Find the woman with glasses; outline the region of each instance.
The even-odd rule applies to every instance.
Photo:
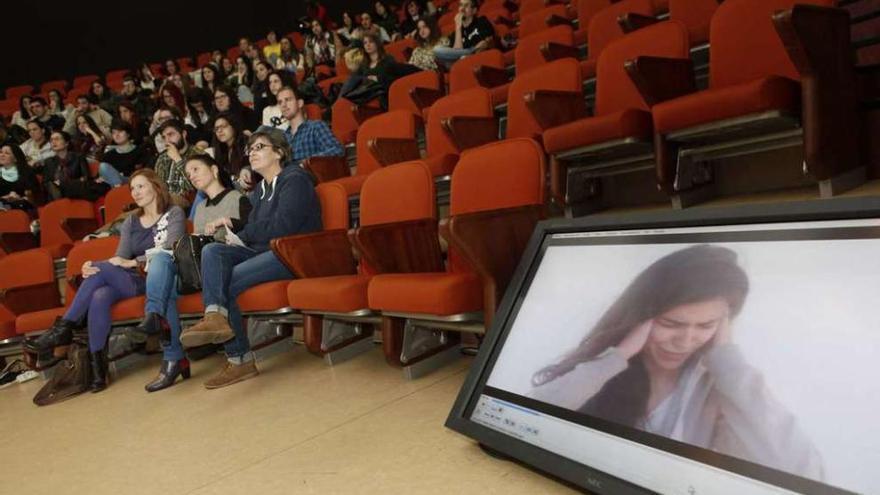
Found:
[[[203,300],[206,310],[202,321],[182,332],[180,339],[185,348],[214,343],[224,343],[228,360],[222,371],[205,383],[206,388],[215,389],[254,377],[258,374],[237,300],[238,296],[246,290],[261,283],[292,278],[293,275],[268,247],[273,238],[319,231],[322,227],[320,209],[311,176],[302,168],[295,166],[282,167],[290,159],[291,150],[282,132],[275,129],[257,131],[251,135],[248,144],[249,160],[254,171],[262,175],[263,179],[250,194],[250,201],[253,207],[245,227],[235,236],[227,235],[225,244],[218,243],[210,244],[202,250]],[[224,218],[215,224],[233,228],[232,221]]]
[[[215,90],[213,102],[215,110],[219,113],[228,113],[234,116],[242,125],[244,132],[248,133],[256,129],[260,124],[259,116],[250,108],[243,105],[239,99],[236,91],[232,88],[228,86],[220,86]]]
[[[245,152],[247,139],[241,127],[241,123],[230,113],[221,113],[215,117],[213,124],[213,135],[212,144],[213,154],[218,166],[225,176],[231,179],[231,184],[235,185],[236,189],[244,191],[249,191],[253,188],[254,182],[258,182],[261,178],[254,179],[248,158]]]

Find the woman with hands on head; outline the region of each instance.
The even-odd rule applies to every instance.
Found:
[[[719,246],[699,245],[676,251],[654,262],[631,282],[575,350],[533,375],[530,396],[541,401],[715,451],[815,479],[822,479],[822,460],[807,436],[800,430],[793,415],[773,398],[759,371],[750,366],[732,339],[732,322],[742,309],[750,284],[733,251]]]
[[[145,280],[139,269],[142,264],[146,263],[145,269],[149,272],[150,258],[157,252],[171,249],[176,241],[185,233],[185,213],[178,207],[172,205],[170,196],[164,184],[152,169],[141,169],[132,174],[130,184],[133,199],[137,207],[122,225],[120,239],[115,255],[108,260],[96,262],[87,261],[83,264],[81,273],[84,280],[64,315],[56,320],[51,329],[29,344],[38,353],[72,342],[73,327],[87,315],[89,350],[91,354],[92,378],[91,388],[94,393],[107,387],[107,360],[105,348],[111,328],[111,307],[118,301],[145,293]]]

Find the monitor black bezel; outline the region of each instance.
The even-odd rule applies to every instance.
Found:
[[[469,405],[481,395],[483,376],[489,372],[485,367],[501,349],[497,346],[512,326],[510,319],[521,291],[529,284],[546,237],[551,235],[597,231],[632,230],[661,228],[711,227],[716,226],[880,218],[880,197],[856,197],[776,203],[749,204],[729,207],[707,207],[692,209],[642,213],[604,214],[574,219],[555,219],[542,221],[536,227],[500,304],[492,324],[485,337],[446,421],[445,426],[475,440],[487,448],[556,479],[598,494],[645,494],[651,491],[497,431],[470,420],[466,415]]]

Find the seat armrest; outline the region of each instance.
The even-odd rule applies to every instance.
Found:
[[[772,18],[777,31],[793,64],[801,76],[802,102],[802,122],[804,130],[804,155],[807,171],[818,180],[829,179],[845,171],[861,165],[858,148],[859,137],[850,124],[858,121],[858,93],[850,31],[850,18],[847,10],[804,4],[797,4],[789,10],[778,12]]]
[[[431,106],[438,100],[444,96],[444,92],[438,89],[423,87],[415,87],[410,90],[410,96],[416,107],[420,110],[422,110]]]
[[[416,140],[408,138],[374,138],[367,141],[369,151],[382,166],[385,166],[408,161],[421,159],[421,154]]]
[[[351,173],[346,157],[330,156],[315,156],[303,160],[303,167],[314,175],[319,183],[350,176]]]
[[[660,22],[656,17],[633,13],[625,13],[618,17],[617,21],[624,33],[629,33]]]
[[[578,91],[538,90],[524,94],[525,104],[543,130],[555,127],[587,116],[586,104],[582,93]]]
[[[550,14],[545,18],[545,22],[548,28],[557,26],[562,25],[572,26],[573,22],[570,18],[562,16],[555,14]]]
[[[0,233],[0,248],[7,253],[11,253],[17,251],[22,251],[38,247],[38,242],[36,237],[32,234],[28,232],[7,232],[3,233]]]
[[[60,296],[57,283],[53,281],[40,284],[0,289],[0,305],[5,306],[8,310],[17,315],[59,307],[61,306]]]
[[[459,150],[460,151],[479,146],[495,141],[499,140],[499,125],[497,120],[493,117],[463,116],[454,116],[441,120],[441,126]]]
[[[378,107],[371,106],[367,105],[353,105],[351,110],[354,118],[358,124],[362,124],[371,117],[384,113],[385,111]]]
[[[625,68],[630,78],[646,103],[650,106],[691,93],[696,91],[693,63],[690,59],[682,59],[647,56],[641,56],[625,62]]]
[[[490,327],[492,317],[511,280],[526,247],[538,222],[546,217],[544,205],[530,205],[475,213],[457,215],[443,220],[440,225],[440,233],[465,259],[481,277],[484,287],[484,315],[486,327]]]
[[[62,230],[67,234],[69,238],[73,241],[79,240],[83,238],[87,235],[98,229],[97,221],[93,218],[67,218],[61,221]]]
[[[353,235],[358,250],[372,269],[379,273],[404,273],[443,272],[444,268],[439,240],[436,220],[432,218],[375,225],[360,226]]]
[[[577,59],[579,55],[579,51],[577,47],[554,42],[548,42],[541,45],[539,49],[547,62],[551,62],[557,60],[565,58],[573,58]]]
[[[299,278],[312,278],[353,274],[357,273],[357,264],[353,255],[346,228],[308,234],[296,235],[273,239],[269,245],[272,250],[285,265]]]
[[[473,71],[476,79],[481,86],[488,88],[492,88],[504,85],[510,83],[507,70],[503,68],[482,65],[474,67]]]

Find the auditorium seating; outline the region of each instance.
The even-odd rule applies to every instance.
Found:
[[[669,65],[676,63],[683,67],[689,67],[687,30],[683,24],[675,21],[665,21],[629,34],[609,44],[599,58],[595,112],[593,116],[569,120],[559,125],[544,125],[543,144],[551,157],[551,191],[557,204],[565,208],[568,216],[577,216],[609,204],[612,194],[636,196],[639,202],[658,200],[654,175],[653,138],[650,106],[638,91],[640,70],[649,70],[653,61],[659,60]],[[578,92],[547,95],[539,91],[533,96],[528,108],[538,121],[565,120],[566,109],[573,107],[582,97]],[[634,180],[630,174],[642,171]],[[620,183],[627,185],[622,191]]]
[[[54,258],[63,258],[71,248],[76,241],[97,228],[93,206],[91,202],[83,200],[73,200],[65,198],[53,201],[39,208],[40,232],[40,247],[48,249]]]
[[[759,2],[744,0],[727,0],[716,11],[710,26],[710,80],[708,89],[659,103],[652,108],[658,181],[679,207],[698,201],[711,194],[713,169],[706,160],[796,146],[803,149],[804,160],[803,171],[819,183],[821,197],[828,197],[865,181],[865,170],[858,155],[858,132],[847,123],[856,122],[857,99],[848,12],[833,8],[833,0],[798,2],[790,0],[770,0]],[[665,78],[676,68],[658,66],[656,79]],[[645,84],[648,99],[652,99],[649,90],[653,82]]]
[[[358,246],[373,267],[389,263],[397,269],[406,261],[406,269],[382,270],[369,281],[368,295],[369,307],[382,312],[383,350],[389,364],[404,367],[406,377],[417,377],[458,356],[459,331],[484,333],[537,221],[543,217],[545,162],[543,150],[535,141],[527,139],[511,139],[464,151],[452,177],[450,215],[441,230],[450,245],[448,261],[444,265],[437,240],[437,225],[429,220],[410,222],[400,234],[392,235],[381,224],[374,229],[360,228],[357,234]],[[394,260],[373,260],[398,250]],[[433,184],[425,180],[425,188]]]
[[[61,305],[57,285],[54,274],[54,265],[51,253],[44,249],[30,249],[30,250],[13,253],[0,259],[0,347],[21,340],[15,338],[18,334],[16,330],[16,318],[20,315]]]
[[[430,106],[443,95],[443,79],[439,73],[432,71],[421,71],[398,79],[392,83],[389,89],[389,110],[407,110],[422,116],[424,110]]]
[[[36,237],[32,234],[30,229],[31,219],[27,213],[21,210],[9,210],[0,212],[0,258],[6,254],[33,248],[37,246],[38,242]]]
[[[103,209],[103,217],[104,223],[108,223],[114,220],[125,211],[127,207],[134,204],[131,194],[131,190],[128,184],[111,189],[104,198]]]

